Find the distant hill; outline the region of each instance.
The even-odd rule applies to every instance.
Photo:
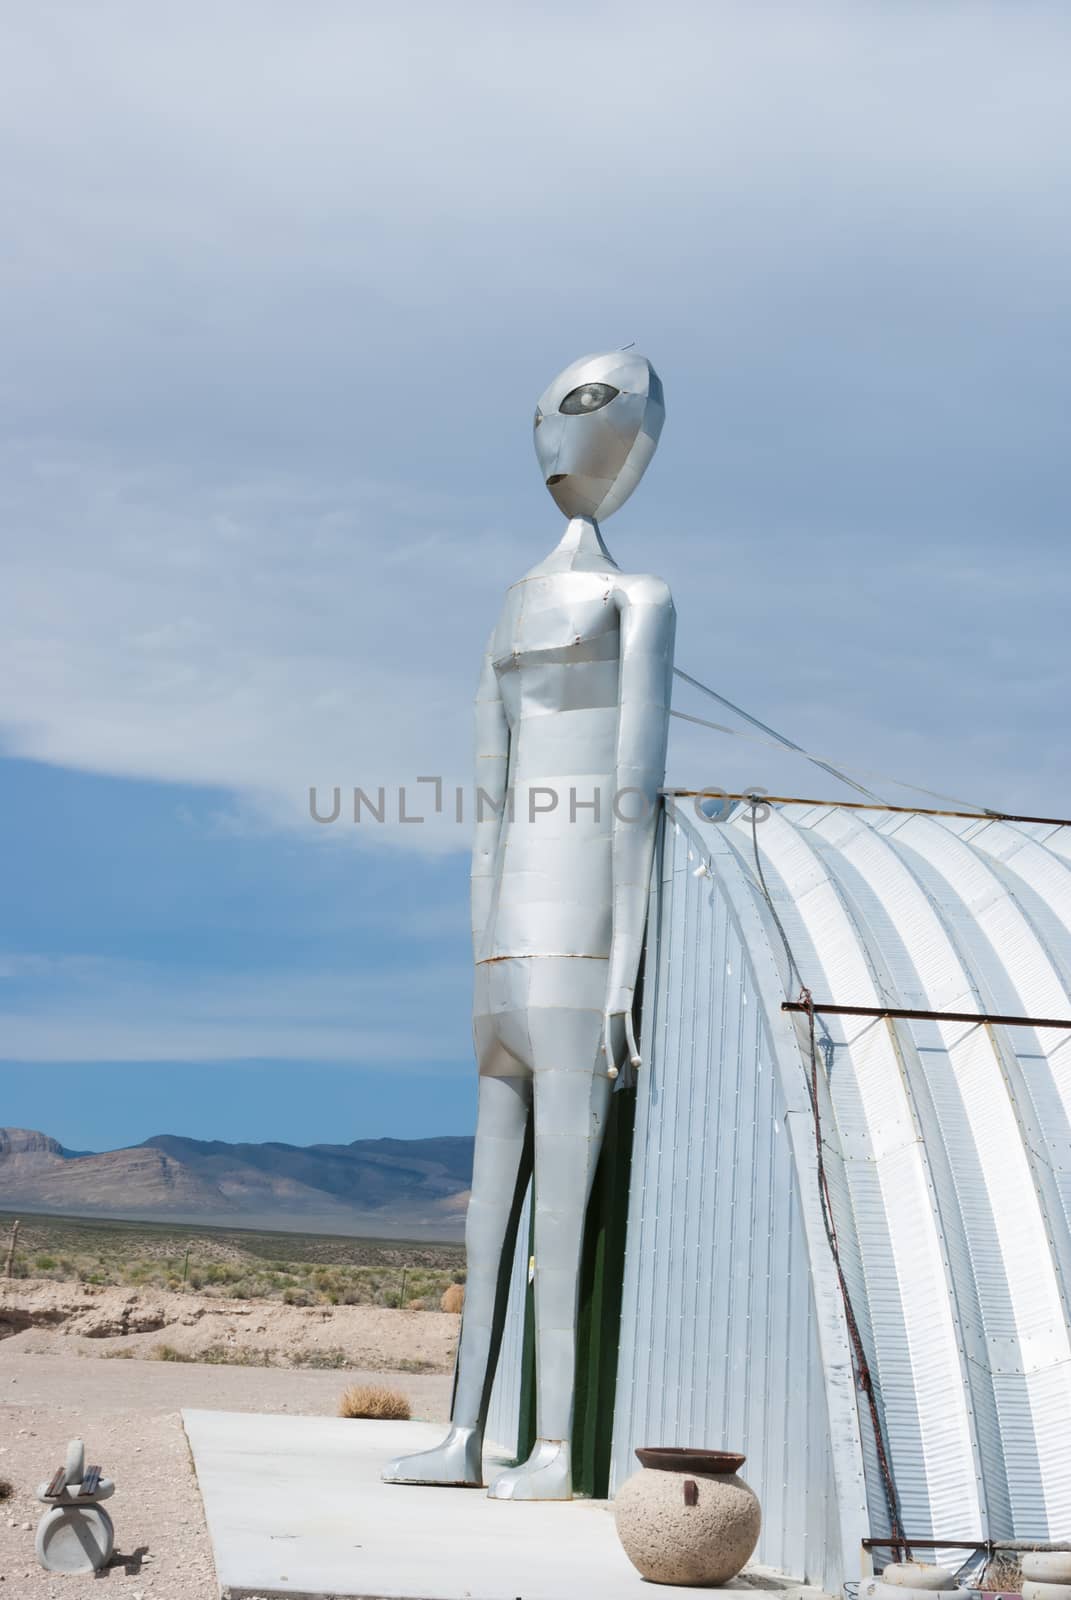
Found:
[[[345,1232],[456,1237],[461,1233],[472,1172],[472,1137],[360,1140],[344,1145],[233,1144],[160,1134],[134,1146],[101,1153],[70,1152],[43,1132],[0,1127],[0,1207],[83,1214]]]

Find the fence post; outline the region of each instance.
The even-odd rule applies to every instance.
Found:
[[[11,1278],[13,1274],[13,1265],[16,1246],[20,1225],[19,1220],[15,1220],[13,1224],[10,1241],[7,1253],[5,1269],[5,1277]]]

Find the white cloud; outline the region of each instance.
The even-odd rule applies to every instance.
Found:
[[[1063,386],[1054,330],[1068,324],[1066,182],[1071,150],[1066,11],[1052,6],[683,3],[517,9],[415,5],[383,16],[344,3],[195,5],[167,12],[107,1],[88,10],[42,3],[9,30],[0,104],[17,223],[2,274],[8,379],[0,641],[0,727],[7,750],[57,764],[232,789],[247,825],[300,825],[319,840],[344,836],[307,823],[308,786],[395,785],[427,772],[466,782],[475,662],[504,587],[544,551],[559,526],[527,452],[530,403],[552,370],[582,348],[639,337],[666,377],[670,422],[648,484],[606,532],[624,565],[662,570],[678,595],[680,662],[821,753],[997,803],[1053,810],[1071,775],[1063,743],[1048,736],[1069,687],[1063,624],[1068,571],[1056,426]],[[808,790],[807,770],[678,728],[671,777]],[[461,845],[457,828],[362,834],[414,850]]]
[[[190,485],[144,471],[129,482],[89,459],[46,464],[25,448],[9,459],[7,518],[20,532],[0,599],[0,715],[9,752],[95,771],[230,789],[238,805],[218,818],[220,828],[298,827],[311,840],[429,850],[467,848],[468,829],[431,817],[431,791],[414,783],[424,773],[469,786],[470,706],[480,649],[503,588],[539,551],[536,538],[494,533],[478,502],[395,508],[351,480],[312,491],[299,482]],[[1043,738],[1053,707],[1067,703],[1068,667],[1059,618],[1065,602],[1058,567],[973,564],[956,537],[912,557],[871,530],[855,540],[785,531],[756,542],[706,542],[688,525],[659,541],[656,562],[678,592],[678,661],[824,757],[992,804],[1053,810],[1071,775],[1065,745]],[[677,723],[668,773],[673,782],[828,794],[830,780],[745,739],[734,744]],[[391,818],[404,783],[410,811],[428,815],[425,827],[352,827],[348,821],[352,788],[386,788]],[[341,788],[343,817],[333,828],[316,828],[308,816],[308,790],[316,785],[321,811]],[[693,692],[679,687],[677,705],[720,722],[734,720]]]
[[[19,531],[1,602],[0,708],[14,753],[100,771],[230,787],[304,817],[309,783],[390,784],[422,771],[459,773],[468,761],[468,709],[478,643],[469,662],[454,649],[452,620],[479,554],[436,529],[413,528],[411,508],[386,512],[353,482],[321,494],[279,480],[257,487],[211,483],[193,489],[163,474],[125,482],[95,463],[46,463],[22,450],[10,461],[8,523]]]

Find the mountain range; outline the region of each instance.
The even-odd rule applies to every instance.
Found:
[[[158,1134],[138,1145],[99,1153],[69,1151],[53,1138],[33,1130],[0,1127],[0,1208],[117,1217],[395,1236],[460,1237],[472,1174],[473,1138],[447,1137],[413,1140],[383,1139],[300,1147],[277,1142],[238,1144]]]

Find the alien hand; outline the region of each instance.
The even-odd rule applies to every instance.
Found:
[[[632,1011],[632,994],[622,992],[609,996],[604,1014],[602,1052],[605,1058],[607,1076],[617,1078],[626,1058],[634,1069],[642,1065],[635,1035]]]

